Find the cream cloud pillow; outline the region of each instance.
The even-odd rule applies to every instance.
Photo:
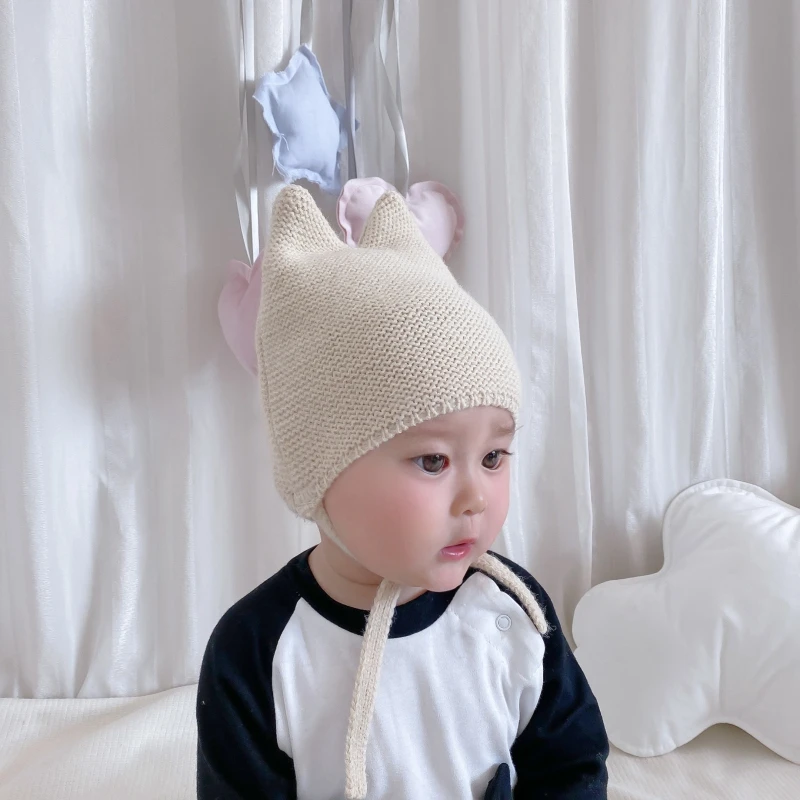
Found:
[[[784,758],[800,764],[800,511],[755,486],[730,480],[717,480],[690,487],[672,502],[665,517],[663,532],[665,566],[656,574],[599,584],[579,601],[573,624],[576,655],[599,702],[611,741],[620,749],[637,756],[662,755],[687,742],[713,724],[724,722],[739,726]]]

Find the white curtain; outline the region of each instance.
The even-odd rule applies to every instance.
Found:
[[[463,198],[468,228],[452,267],[471,292],[495,314],[514,344],[527,391],[512,510],[500,548],[530,568],[552,595],[567,626],[578,598],[594,582],[657,570],[661,564],[661,517],[670,498],[692,482],[727,475],[760,484],[790,503],[800,504],[800,278],[798,218],[800,199],[800,3],[756,0],[502,0],[400,0],[400,70],[413,180],[441,179]],[[286,513],[271,486],[269,458],[255,385],[226,349],[217,324],[216,303],[227,259],[245,256],[233,195],[234,160],[239,137],[239,3],[183,0],[0,0],[0,350],[0,696],[138,695],[194,681],[208,634],[224,609],[314,540],[314,531]],[[255,74],[281,66],[298,41],[299,9],[293,0],[256,0],[252,34]],[[343,99],[339,3],[317,2],[314,44],[333,94]],[[262,239],[275,184],[263,125],[253,141]],[[385,172],[388,151],[369,140],[370,100],[361,83],[361,164]],[[365,0],[355,1],[355,24],[363,17]]]

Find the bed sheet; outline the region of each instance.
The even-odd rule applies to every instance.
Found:
[[[143,697],[110,699],[54,700],[0,699],[0,800],[192,800],[194,796],[196,734],[194,712],[196,685],[190,685]],[[640,759],[612,749],[609,764],[611,800],[702,800],[714,798],[729,800],[797,800],[800,796],[800,768],[772,753],[744,732],[729,726],[716,726],[675,752],[658,758]]]

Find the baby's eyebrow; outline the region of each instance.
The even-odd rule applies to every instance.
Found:
[[[445,426],[428,426],[424,428],[419,426],[415,426],[404,431],[407,438],[422,438],[443,437],[455,435],[453,431],[448,430]]]
[[[494,427],[494,433],[500,437],[513,436],[516,434],[517,430],[515,426],[511,424],[504,423],[500,423]]]
[[[426,438],[460,438],[462,432],[450,430],[446,425],[431,424],[424,428],[420,426],[416,426],[409,429],[405,432],[407,438],[425,439]],[[516,433],[516,427],[511,423],[500,422],[492,426],[492,432],[494,436],[501,437],[513,437]]]

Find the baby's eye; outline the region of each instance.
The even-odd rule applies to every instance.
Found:
[[[492,470],[494,470],[498,468],[502,462],[504,456],[509,456],[510,452],[503,450],[494,450],[486,455],[482,463],[485,468]]]
[[[414,459],[414,462],[425,472],[429,474],[438,474],[447,466],[447,459],[445,456],[438,454],[432,454],[430,455],[425,455]]]

